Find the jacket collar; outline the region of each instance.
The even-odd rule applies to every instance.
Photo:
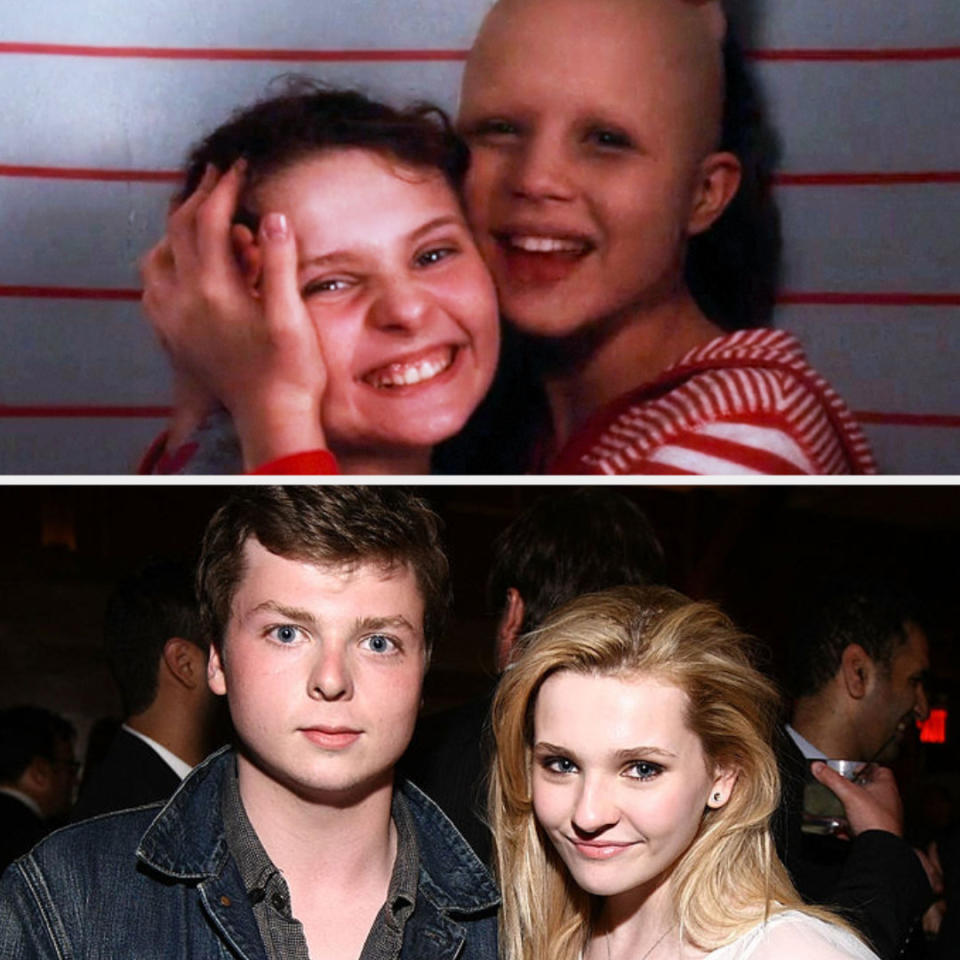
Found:
[[[198,881],[221,874],[230,857],[222,821],[220,802],[223,778],[232,772],[234,751],[224,746],[194,769],[157,815],[143,836],[137,850],[138,859],[151,868],[176,879]],[[451,822],[435,803],[410,781],[400,780],[396,786],[407,803],[415,824],[420,851],[420,891],[439,911],[468,914],[491,910],[500,904],[499,894],[488,871]]]
[[[420,850],[420,890],[440,911],[468,914],[488,911],[499,906],[500,896],[489,872],[453,824],[435,803],[410,781],[398,780],[397,788],[406,801],[415,822]]]
[[[137,852],[138,859],[156,871],[180,880],[198,880],[220,874],[229,856],[221,815],[220,801],[223,778],[232,770],[235,755],[230,747],[224,747],[211,755],[193,770],[157,815],[141,839]]]

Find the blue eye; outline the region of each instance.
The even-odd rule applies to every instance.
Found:
[[[388,636],[380,634],[374,634],[365,638],[362,642],[365,648],[375,653],[384,654],[393,652],[397,647],[396,642]]]
[[[561,756],[552,756],[550,757],[545,757],[541,762],[544,769],[553,773],[566,774],[576,772],[577,768],[575,764],[569,758]]]
[[[301,638],[301,632],[300,628],[290,624],[284,624],[271,628],[270,635],[280,643],[284,645],[289,645],[294,643]]]
[[[628,766],[626,774],[629,778],[645,781],[653,779],[661,773],[663,769],[661,765],[645,761],[637,761]]]

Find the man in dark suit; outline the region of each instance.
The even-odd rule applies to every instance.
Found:
[[[30,849],[66,812],[72,800],[78,767],[74,755],[74,728],[67,720],[45,709],[32,706],[19,706],[0,711],[0,872],[16,858]]]
[[[795,705],[780,746],[783,795],[777,828],[778,850],[801,894],[810,901],[838,907],[868,937],[881,958],[900,957],[909,938],[921,937],[919,920],[932,899],[933,866],[903,839],[903,807],[892,771],[877,764],[895,758],[901,739],[929,712],[923,680],[929,665],[927,639],[912,611],[912,602],[890,583],[862,579],[834,582],[806,605],[806,615],[798,620],[792,650]],[[804,788],[813,777],[830,789],[844,805],[847,837],[803,831]],[[827,759],[872,761],[859,782],[846,780],[820,761]]]
[[[206,681],[207,646],[202,641],[191,570],[173,561],[151,561],[119,584],[108,602],[105,621],[105,640],[109,661],[120,691],[126,719],[101,760],[89,770],[72,815],[73,821],[170,797],[187,773],[216,746],[219,707]]]

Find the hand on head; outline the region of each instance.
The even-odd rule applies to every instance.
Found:
[[[143,306],[176,371],[178,408],[182,398],[193,426],[219,401],[230,411],[239,434],[247,469],[284,454],[326,446],[319,415],[326,378],[318,339],[296,285],[296,243],[285,217],[272,212],[263,216],[256,240],[247,228],[231,226],[243,182],[243,171],[236,164],[221,176],[211,167],[194,193],[169,215],[166,235],[145,257],[141,265],[144,284]]]
[[[854,837],[868,830],[884,830],[900,837],[903,833],[903,806],[894,776],[890,769],[882,766],[870,765],[861,780],[849,781],[822,762],[814,762],[810,768],[813,776],[832,791],[844,805],[851,833]]]

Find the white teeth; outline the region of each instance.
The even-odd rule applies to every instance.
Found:
[[[532,236],[510,236],[510,245],[529,252],[543,253],[562,252],[581,252],[584,248],[584,244],[566,239]]]
[[[454,350],[450,349],[441,356],[434,356],[411,363],[392,363],[367,375],[364,379],[377,388],[386,388],[417,384],[433,378],[448,368],[453,362]]]

